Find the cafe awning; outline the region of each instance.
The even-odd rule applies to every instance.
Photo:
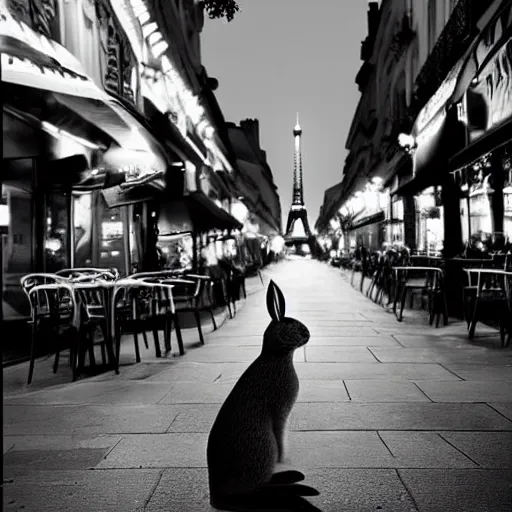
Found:
[[[1,9],[2,19],[0,25],[0,39],[2,74],[5,97],[14,108],[45,123],[43,128],[57,132],[62,131],[85,140],[108,145],[113,144],[125,149],[146,152],[152,169],[165,170],[168,163],[166,154],[153,134],[125,107],[121,101],[109,95],[92,80],[85,72],[79,61],[64,47],[34,31],[22,22],[15,20],[6,9]],[[128,156],[124,164],[130,164]]]
[[[209,198],[201,192],[194,192],[180,199],[169,201],[161,202],[159,219],[158,223],[159,235],[164,236],[185,232],[197,232],[202,233],[217,229],[221,230],[242,229],[243,225],[232,216],[217,205]]]

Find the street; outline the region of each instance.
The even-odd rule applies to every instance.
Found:
[[[425,312],[405,310],[403,323],[352,287],[340,270],[314,260],[296,259],[263,269],[265,287],[249,295],[234,319],[227,319],[216,332],[206,331],[204,347],[185,340],[186,355],[158,360],[143,353],[141,364],[122,364],[119,376],[110,371],[72,383],[70,379],[35,391],[30,386],[10,387],[4,397],[4,507],[6,511],[175,512],[210,512],[205,451],[208,433],[223,400],[246,367],[260,352],[263,332],[270,320],[266,310],[265,291],[270,278],[278,284],[286,298],[286,315],[300,319],[311,330],[310,342],[295,352],[295,365],[300,381],[300,394],[289,421],[288,456],[293,466],[306,474],[305,484],[317,488],[321,495],[307,499],[324,512],[358,512],[379,510],[393,512],[495,512],[512,510],[512,349],[501,349],[498,333],[479,324],[474,342],[468,342],[465,323],[452,320],[447,327],[429,327]],[[26,378],[26,364],[4,369],[4,383],[17,378],[16,372]],[[44,365],[51,367],[52,359],[35,363],[34,384]]]

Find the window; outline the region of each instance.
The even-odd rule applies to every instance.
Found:
[[[436,10],[436,0],[429,0],[428,3],[428,44],[429,52],[431,52],[433,48],[436,41],[436,19],[437,15]]]
[[[45,272],[52,273],[56,272],[61,269],[69,267],[69,242],[68,238],[69,232],[68,224],[69,220],[69,196],[62,193],[48,193],[46,197],[46,221],[45,230],[44,253]]]
[[[20,285],[20,277],[34,271],[33,200],[30,183],[23,180],[13,180],[1,185],[2,204],[7,204],[8,229],[6,234],[0,234],[2,257],[2,301],[3,317],[8,320],[30,315],[30,305]]]
[[[74,245],[74,267],[78,268],[83,267],[89,267],[93,266],[93,235],[92,228],[93,224],[92,201],[92,194],[90,193],[78,194],[73,197]]]

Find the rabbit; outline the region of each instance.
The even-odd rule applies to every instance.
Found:
[[[294,483],[304,479],[304,475],[298,471],[283,471],[275,474],[276,463],[284,461],[284,438],[286,422],[298,395],[299,382],[293,363],[294,350],[308,343],[310,335],[308,328],[298,320],[285,317],[285,299],[279,288],[272,280],[268,287],[266,299],[268,311],[272,319],[264,333],[261,353],[242,375],[221,407],[209,435],[207,449],[207,456],[211,505],[215,508],[225,510],[247,510],[240,508],[230,508],[241,502],[241,498],[251,495],[251,501],[264,496],[266,490],[287,487],[292,494],[317,495],[317,490]]]

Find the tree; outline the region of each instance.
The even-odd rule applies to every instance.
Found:
[[[210,19],[221,18],[225,18],[228,22],[232,21],[235,15],[240,9],[236,1],[237,0],[204,0],[204,7]]]

